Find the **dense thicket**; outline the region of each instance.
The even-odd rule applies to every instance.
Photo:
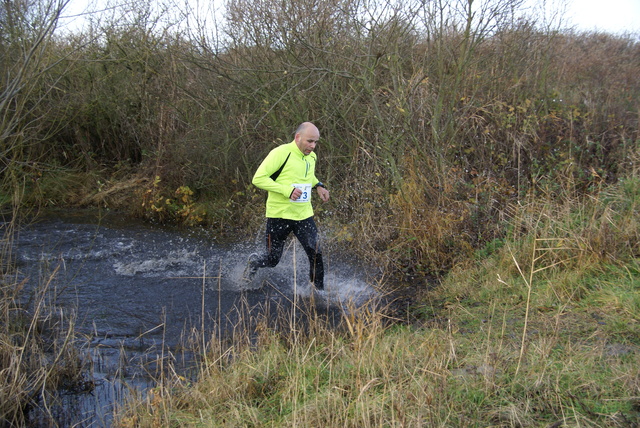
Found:
[[[153,219],[208,223],[214,227],[262,217],[262,196],[251,191],[249,182],[259,160],[276,144],[290,139],[298,122],[312,119],[321,130],[319,174],[333,190],[333,202],[317,212],[341,243],[365,235],[354,247],[360,254],[407,271],[439,272],[506,232],[501,222],[518,202],[535,193],[581,195],[626,173],[638,153],[640,46],[632,36],[573,32],[521,15],[519,0],[464,1],[274,0],[229,0],[218,33],[194,19],[168,24],[147,5],[111,21],[96,22],[84,32],[62,35],[54,31],[65,2],[55,2],[50,10],[41,2],[3,2],[0,42],[2,93],[0,100],[0,146],[3,202],[38,204],[100,203],[115,206],[124,188],[129,209]]]

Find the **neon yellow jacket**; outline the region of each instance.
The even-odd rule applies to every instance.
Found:
[[[310,195],[307,202],[293,202],[289,198],[294,188],[292,184],[304,184],[309,185],[309,190],[319,182],[315,175],[315,167],[318,156],[313,152],[306,156],[298,148],[295,141],[281,145],[273,149],[266,157],[257,169],[252,181],[255,186],[268,192],[266,207],[266,218],[280,218],[294,220],[303,220],[314,215]],[[270,177],[281,168],[286,159],[286,163],[275,180]]]

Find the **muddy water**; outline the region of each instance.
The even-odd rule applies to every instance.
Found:
[[[35,410],[33,420],[60,426],[110,426],[114,407],[120,405],[132,391],[143,393],[154,385],[149,373],[155,373],[161,357],[171,355],[173,364],[182,355],[188,361],[189,355],[177,351],[191,332],[224,334],[250,327],[250,321],[267,313],[295,312],[293,303],[313,296],[319,311],[331,319],[339,319],[342,313],[375,300],[376,292],[365,279],[364,272],[353,264],[326,253],[327,265],[326,291],[314,292],[306,282],[308,263],[297,243],[291,240],[279,266],[273,269],[261,270],[253,284],[245,284],[241,279],[247,256],[260,247],[259,238],[253,237],[232,243],[220,243],[207,231],[181,230],[155,227],[109,213],[77,212],[50,214],[22,228],[15,239],[14,250],[20,277],[31,287],[41,287],[46,283],[52,297],[51,303],[76,317],[77,331],[88,338],[87,354],[92,358],[93,368],[87,379],[95,387],[88,391],[62,394],[58,402],[45,415]]]

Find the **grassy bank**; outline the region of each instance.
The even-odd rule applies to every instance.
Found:
[[[424,292],[406,319],[388,323],[388,311],[364,309],[345,314],[341,330],[329,328],[319,315],[309,331],[292,322],[288,331],[275,331],[265,323],[255,339],[240,335],[231,344],[212,338],[203,354],[200,378],[193,384],[178,376],[161,383],[148,397],[133,403],[120,419],[121,426],[354,426],[592,426],[635,427],[640,416],[640,227],[640,196],[637,176],[605,189],[593,197],[562,202],[532,200],[515,208],[508,222],[512,234],[477,253],[475,259],[451,271],[434,290]],[[313,304],[305,309],[314,314]]]

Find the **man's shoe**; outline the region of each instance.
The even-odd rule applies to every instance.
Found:
[[[253,253],[249,255],[245,269],[243,275],[243,279],[247,282],[251,282],[254,278],[257,272],[258,268],[256,262],[259,254]]]

